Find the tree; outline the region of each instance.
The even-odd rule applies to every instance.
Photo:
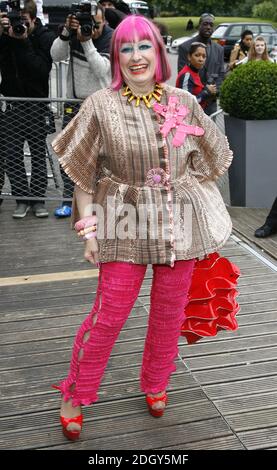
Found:
[[[161,0],[151,0],[149,3],[161,11],[176,12],[180,15],[191,16],[199,16],[206,11],[218,16],[221,15],[229,15],[233,14],[234,9],[241,4],[241,0],[232,0],[232,3],[228,0]],[[251,2],[251,6],[249,7],[250,13],[255,0],[249,0]],[[248,0],[244,0],[247,2]]]
[[[253,14],[255,17],[259,17],[265,19],[273,20],[277,20],[277,0],[273,0],[269,1],[264,1],[253,7]]]

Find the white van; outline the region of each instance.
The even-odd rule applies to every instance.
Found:
[[[149,7],[147,3],[148,2],[143,1],[125,0],[123,1],[128,5],[131,11],[131,13],[136,14],[145,15],[143,16],[149,17],[151,16],[150,13]]]

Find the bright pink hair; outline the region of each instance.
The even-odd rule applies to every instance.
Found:
[[[119,90],[121,87],[124,81],[121,71],[119,61],[119,52],[122,43],[129,42],[140,41],[146,39],[151,41],[156,51],[157,57],[157,63],[155,73],[155,81],[159,83],[167,81],[171,75],[171,70],[163,40],[157,27],[149,20],[142,16],[136,15],[129,15],[118,25],[113,34],[111,48],[111,63],[112,81],[111,85],[114,90]]]

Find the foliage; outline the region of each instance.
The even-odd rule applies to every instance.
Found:
[[[277,21],[277,0],[215,0],[148,0],[148,3],[152,5],[156,11],[156,15],[163,13],[161,16],[199,16],[204,12],[210,12],[217,16],[221,15],[234,16],[253,16],[273,21]]]
[[[262,1],[264,0],[257,1],[259,0],[245,0],[241,2],[232,9],[232,15],[237,16],[251,16],[252,14],[253,7]]]
[[[178,16],[199,16],[205,12],[210,12],[216,15],[223,15],[221,14],[233,15],[235,10],[240,7],[241,3],[246,3],[248,5],[248,9],[245,9],[246,14],[251,14],[251,11],[254,4],[259,2],[256,0],[246,0],[243,2],[240,0],[172,0],[151,0],[147,3],[151,3],[156,9],[160,13],[161,11],[168,14],[170,12],[174,13]]]
[[[220,105],[224,111],[232,116],[243,119],[252,120],[273,119],[277,119],[277,65],[273,63],[264,61],[252,61],[244,65],[241,65],[232,72],[228,76],[223,83],[221,88]]]
[[[261,18],[266,19],[277,21],[277,0],[273,0],[269,1],[265,1],[261,2],[263,3],[258,4],[253,7],[253,15]]]

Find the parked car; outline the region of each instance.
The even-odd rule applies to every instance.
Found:
[[[139,1],[129,0],[124,0],[126,4],[128,4],[129,7],[131,12],[134,14],[136,14],[143,15],[147,17],[151,17],[150,10],[148,5],[146,1],[142,1],[138,0]]]
[[[191,36],[185,36],[178,38],[174,39],[171,44],[170,51],[171,53],[175,53],[178,54],[178,52],[179,46],[185,42],[193,37],[197,36],[198,34],[198,32],[196,32]]]
[[[271,53],[275,46],[276,48],[277,46],[277,32],[271,34],[265,33],[267,34],[261,34],[261,35],[265,40],[267,44],[268,53],[271,54]]]
[[[277,30],[269,23],[261,23],[241,22],[238,23],[222,23],[218,25],[211,37],[215,41],[219,44],[224,47],[224,54],[225,60],[229,61],[230,54],[236,42],[240,40],[241,34],[246,28],[252,31],[254,35],[261,35],[273,33],[277,33]]]
[[[270,54],[270,58],[277,64],[277,45],[275,46],[274,46]]]

